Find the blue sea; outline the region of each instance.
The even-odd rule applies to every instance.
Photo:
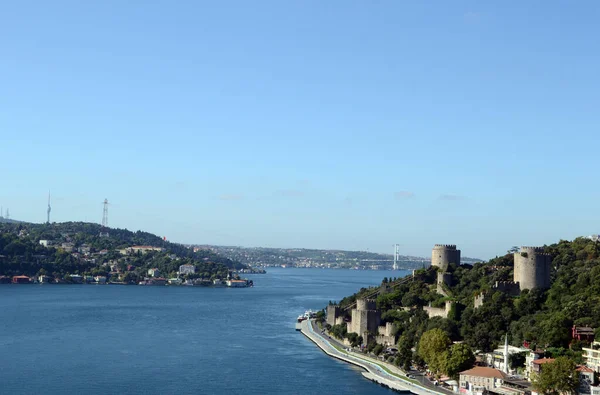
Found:
[[[246,289],[99,285],[0,285],[0,394],[313,394],[389,394],[393,392],[363,379],[360,369],[329,357],[295,329],[295,318],[308,309],[318,310],[325,307],[329,300],[336,301],[359,290],[363,286],[376,285],[386,276],[402,277],[409,272],[271,268],[266,275],[252,275],[255,287]]]

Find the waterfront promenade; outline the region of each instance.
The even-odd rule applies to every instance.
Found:
[[[363,374],[365,378],[400,392],[412,393],[420,395],[447,394],[448,392],[431,389],[421,386],[415,381],[411,380],[402,372],[394,366],[377,361],[348,352],[342,348],[337,346],[314,329],[313,320],[304,320],[301,325],[301,332],[312,341],[327,354],[333,357],[358,366],[366,370]]]

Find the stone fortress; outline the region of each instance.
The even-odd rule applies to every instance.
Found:
[[[461,258],[461,251],[456,248],[456,245],[452,245],[436,244],[432,251],[431,265],[435,267],[439,268],[437,275],[437,292],[447,297],[448,295],[444,288],[451,285],[452,279],[452,274],[447,272],[448,266],[452,263],[460,266]]]
[[[550,288],[550,277],[552,265],[552,259],[550,254],[544,253],[544,247],[528,247],[522,246],[519,251],[514,253],[513,281],[499,281],[491,288],[495,291],[503,292],[515,296],[519,295],[521,291],[537,288],[544,289]],[[483,293],[476,296],[474,302],[474,308],[481,307],[485,299],[485,294]]]
[[[348,333],[356,333],[363,337],[365,345],[373,341],[387,346],[396,344],[396,329],[393,324],[388,322],[385,326],[381,325],[381,313],[377,308],[375,299],[357,299],[355,308],[350,311],[351,319],[348,323],[344,319],[344,311],[337,305],[327,305],[327,323],[332,326],[346,324]],[[514,267],[513,281],[497,281],[492,290],[517,295],[522,291],[537,288],[550,288],[551,255],[544,253],[544,247],[521,247],[519,251],[514,253]],[[452,284],[452,273],[447,271],[451,264],[460,265],[461,259],[461,251],[454,245],[437,244],[433,247],[431,265],[438,268],[436,279],[436,290],[440,295],[449,296],[447,290]],[[430,317],[441,317],[446,318],[451,310],[454,302],[448,299],[443,307],[437,308],[430,305],[422,308]],[[481,306],[485,300],[486,294],[482,293],[474,297],[474,308]]]
[[[449,296],[445,288],[452,285],[452,274],[447,271],[450,264],[460,265],[461,259],[461,251],[457,249],[456,245],[436,244],[432,250],[431,266],[438,268],[436,286],[436,292],[444,296]],[[450,301],[446,301],[444,308],[437,308],[430,305],[423,308],[430,318],[437,316],[445,318],[448,316],[453,303]]]
[[[550,276],[552,260],[550,255],[545,253],[543,247],[521,247],[519,251],[514,253],[513,281],[499,281],[493,286],[493,290],[507,293],[515,296],[525,289],[530,290],[534,288],[546,289],[550,287]],[[432,266],[439,268],[437,275],[437,292],[442,295],[449,296],[445,289],[452,284],[452,274],[447,271],[450,264],[460,264],[461,251],[457,249],[455,245],[436,244],[432,251]],[[424,309],[430,317],[438,316],[446,318],[452,306],[452,302],[447,301],[444,308],[435,308],[427,305]],[[482,306],[486,295],[482,293],[475,296],[474,307]]]
[[[386,346],[395,345],[396,341],[396,328],[391,322],[380,326],[381,322],[381,312],[377,309],[375,300],[371,299],[358,299],[356,302],[356,307],[351,310],[351,321],[346,323],[348,333],[356,333],[364,338],[363,343],[368,344],[374,341],[378,344],[381,344]],[[344,318],[342,309],[336,305],[327,305],[327,323],[332,326],[344,324]]]

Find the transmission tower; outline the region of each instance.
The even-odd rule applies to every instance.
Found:
[[[101,237],[107,237],[109,236],[108,231],[108,206],[109,204],[107,199],[105,197],[105,199],[103,203],[103,211],[102,224],[100,234]]]
[[[10,219],[10,215],[8,207],[6,210],[6,214],[5,217],[7,220]]]
[[[50,202],[50,193],[49,191],[48,199],[47,216],[47,224],[51,223],[50,222],[51,205]]]
[[[394,257],[392,270],[398,270],[399,249],[399,244],[394,244]]]

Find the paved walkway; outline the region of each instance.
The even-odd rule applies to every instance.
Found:
[[[354,353],[349,353],[345,351],[341,351],[337,348],[327,339],[318,332],[313,329],[312,320],[304,320],[302,324],[301,332],[317,345],[326,353],[331,356],[344,361],[361,367],[367,371],[363,373],[364,377],[400,392],[410,392],[420,395],[437,395],[446,393],[426,388],[409,380],[401,371],[394,366],[388,366],[376,361],[364,358],[359,356]]]

